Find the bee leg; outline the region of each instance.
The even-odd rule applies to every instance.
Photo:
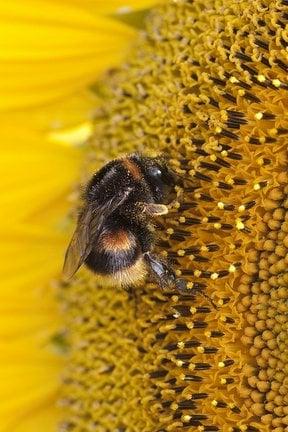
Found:
[[[157,280],[162,289],[173,288],[177,290],[181,294],[190,294],[194,295],[198,293],[208,299],[209,301],[215,309],[219,309],[218,308],[210,297],[199,288],[187,288],[188,282],[182,279],[177,278],[174,271],[167,263],[157,256],[148,252],[144,253],[144,257],[149,266],[152,273]]]
[[[144,252],[144,258],[150,269],[154,277],[155,277],[162,289],[172,288],[176,286],[177,279],[175,273],[171,267],[164,261],[159,257],[155,255],[150,252]]]

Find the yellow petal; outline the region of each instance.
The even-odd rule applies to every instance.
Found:
[[[53,353],[50,343],[51,337],[61,326],[56,302],[53,289],[48,283],[49,279],[56,273],[66,239],[64,235],[58,236],[53,231],[42,233],[40,229],[23,227],[6,227],[2,225],[0,234],[2,242],[0,253],[1,271],[0,310],[0,396],[1,400],[0,409],[0,432],[20,431],[25,432],[39,431],[50,432],[55,429],[58,418],[58,413],[55,409],[55,402],[58,397],[58,387],[60,371],[62,367],[62,358]]]
[[[58,377],[60,365],[52,364],[50,367],[46,362],[41,365],[40,360],[37,366],[30,366],[28,362],[21,365],[11,364],[5,367],[0,367],[0,372],[1,388],[0,395],[1,399],[0,410],[0,416],[1,420],[0,427],[1,432],[23,431],[28,432],[40,431],[52,432],[52,424],[56,430],[57,418],[57,414],[55,411],[55,402],[58,392]],[[43,425],[40,414],[49,410],[49,416],[45,415],[45,420]],[[28,425],[31,426],[31,421],[35,428],[29,430]]]
[[[0,188],[1,200],[1,209],[0,222],[11,224],[17,222],[32,221],[37,224],[43,224],[44,220],[54,221],[58,218],[60,213],[64,214],[64,210],[68,203],[67,198],[76,179],[81,161],[81,150],[46,141],[43,136],[21,135],[21,130],[15,132],[7,130],[0,133],[0,160],[1,184]]]
[[[42,232],[39,228],[16,226],[12,227],[2,225],[0,235],[2,242],[0,252],[1,271],[0,308],[0,396],[1,400],[0,409],[0,432],[7,432],[17,431],[26,432],[38,431],[49,432],[55,431],[59,416],[55,406],[58,395],[59,378],[62,367],[62,358],[53,351],[50,341],[53,334],[61,328],[58,309],[53,288],[48,282],[59,270],[67,235],[46,229]]]
[[[70,95],[92,84],[102,71],[106,68],[115,65],[122,57],[127,42],[131,40],[135,33],[130,27],[115,20],[89,13],[83,9],[59,2],[24,0],[16,0],[11,3],[0,0],[0,91],[1,95],[0,110],[5,110],[40,104]]]
[[[0,117],[0,124],[1,130],[9,128],[12,130],[12,135],[16,125],[19,130],[23,131],[25,130],[37,132],[57,131],[63,128],[70,128],[92,119],[99,100],[92,92],[86,89],[66,98],[34,107],[26,107],[25,110],[13,110],[13,113],[9,112],[1,112]]]
[[[1,303],[1,308],[12,308],[16,309],[30,307],[32,302],[42,304],[47,294],[48,287],[43,286],[44,282],[48,285],[48,281],[59,274],[61,270],[65,246],[68,240],[68,233],[57,233],[56,229],[51,228],[50,231],[45,225],[44,230],[32,227],[10,227],[6,225],[2,225],[0,233],[2,246],[0,251],[2,284],[0,289]]]
[[[62,2],[71,4],[79,6],[79,7],[88,9],[95,12],[103,14],[118,13],[128,13],[135,10],[139,10],[149,8],[155,6],[161,2],[161,0],[125,0],[112,0],[106,1],[100,0],[94,1],[96,0],[63,0]],[[59,0],[51,0],[56,2]]]
[[[48,330],[50,334],[53,329],[56,333],[60,325],[60,320],[52,324],[52,320],[51,317],[56,316],[56,310],[49,306],[41,299],[31,307],[32,301],[26,302],[26,306],[25,310],[18,310],[20,305],[19,303],[17,308],[17,303],[14,298],[14,303],[7,308],[7,303],[3,304],[0,309],[1,310],[0,323],[0,338],[4,341],[18,340],[22,336],[26,336],[30,334],[37,334],[38,331],[42,333]],[[5,344],[3,351],[7,352]],[[21,298],[19,298],[20,303]],[[24,309],[23,304],[22,307]]]
[[[62,129],[59,131],[51,131],[48,135],[49,141],[65,144],[69,146],[74,145],[81,145],[82,143],[87,141],[92,134],[93,130],[92,122],[85,122],[83,123],[71,128]]]
[[[35,408],[32,413],[31,406],[22,415],[21,411],[19,415],[11,414],[11,420],[7,419],[7,415],[5,412],[6,418],[2,428],[0,426],[0,432],[39,432],[37,431],[46,432],[53,432],[57,431],[57,425],[60,424],[61,416],[60,410],[55,407],[55,400],[57,397],[57,393],[55,397],[52,392],[52,397],[47,397],[41,400],[37,399],[35,404]]]
[[[0,431],[5,432],[50,432],[55,431],[59,420],[59,413],[55,406],[58,395],[59,378],[62,367],[62,358],[52,351],[51,337],[61,328],[61,324],[53,285],[49,282],[61,271],[63,252],[68,241],[67,233],[57,222],[67,207],[65,200],[76,170],[79,165],[79,150],[49,143],[42,136],[23,135],[17,130],[1,131],[1,147],[0,151],[2,196],[4,204],[1,211],[0,236],[1,240],[0,257],[1,283],[0,294]]]

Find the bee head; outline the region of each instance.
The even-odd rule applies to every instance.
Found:
[[[160,156],[152,158],[153,157],[145,157],[138,155],[133,155],[138,159],[136,164],[140,165],[144,178],[150,189],[153,195],[155,202],[161,203],[172,191],[177,183],[177,179],[175,175],[172,170],[168,167],[167,162],[164,157]]]

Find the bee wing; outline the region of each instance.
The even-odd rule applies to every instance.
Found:
[[[91,251],[92,244],[92,240],[96,235],[95,229],[100,222],[101,224],[100,215],[94,214],[93,209],[90,207],[84,209],[78,220],[77,226],[71,240],[66,252],[65,257],[63,268],[63,274],[66,279],[70,279],[83,263]],[[94,235],[92,232],[91,228],[92,222],[94,227]],[[95,225],[93,222],[94,219]]]
[[[132,189],[133,188],[127,188],[118,195],[114,197],[102,206],[98,206],[93,203],[84,208],[78,220],[77,226],[66,252],[63,268],[63,274],[66,279],[70,279],[85,261],[91,251],[93,246],[99,237],[105,219],[114,211],[126,200]]]

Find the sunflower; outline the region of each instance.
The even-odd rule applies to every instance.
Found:
[[[2,274],[0,344],[1,384],[0,431],[55,431],[59,422],[59,410],[56,406],[64,354],[67,348],[64,342],[53,280],[59,275],[64,249],[68,237],[67,210],[70,206],[73,187],[79,174],[83,151],[81,144],[91,134],[91,121],[99,99],[91,89],[104,69],[115,67],[124,56],[130,41],[136,36],[137,28],[126,22],[139,24],[139,15],[137,11],[152,6],[152,1],[122,1],[100,2],[69,0],[61,2],[50,0],[15,0],[10,4],[0,1],[1,41],[1,53],[0,68],[1,73],[0,132],[1,198],[2,202],[1,235],[2,242],[1,255]]]
[[[62,287],[61,295],[70,336],[69,364],[65,370],[61,402],[67,409],[66,420],[62,423],[64,431],[191,432],[285,432],[288,424],[287,305],[288,291],[287,262],[288,234],[287,117],[287,31],[288,1],[186,0],[170,3],[151,13],[146,30],[125,66],[109,75],[105,103],[96,114],[95,129],[87,158],[87,171],[92,172],[107,159],[129,151],[162,152],[167,154],[174,169],[185,179],[175,206],[159,224],[158,252],[173,261],[176,274],[189,282],[191,293],[163,292],[150,280],[135,292],[136,298],[134,306],[123,292],[101,286],[93,275],[83,268],[71,283]],[[90,174],[85,172],[83,182]]]

